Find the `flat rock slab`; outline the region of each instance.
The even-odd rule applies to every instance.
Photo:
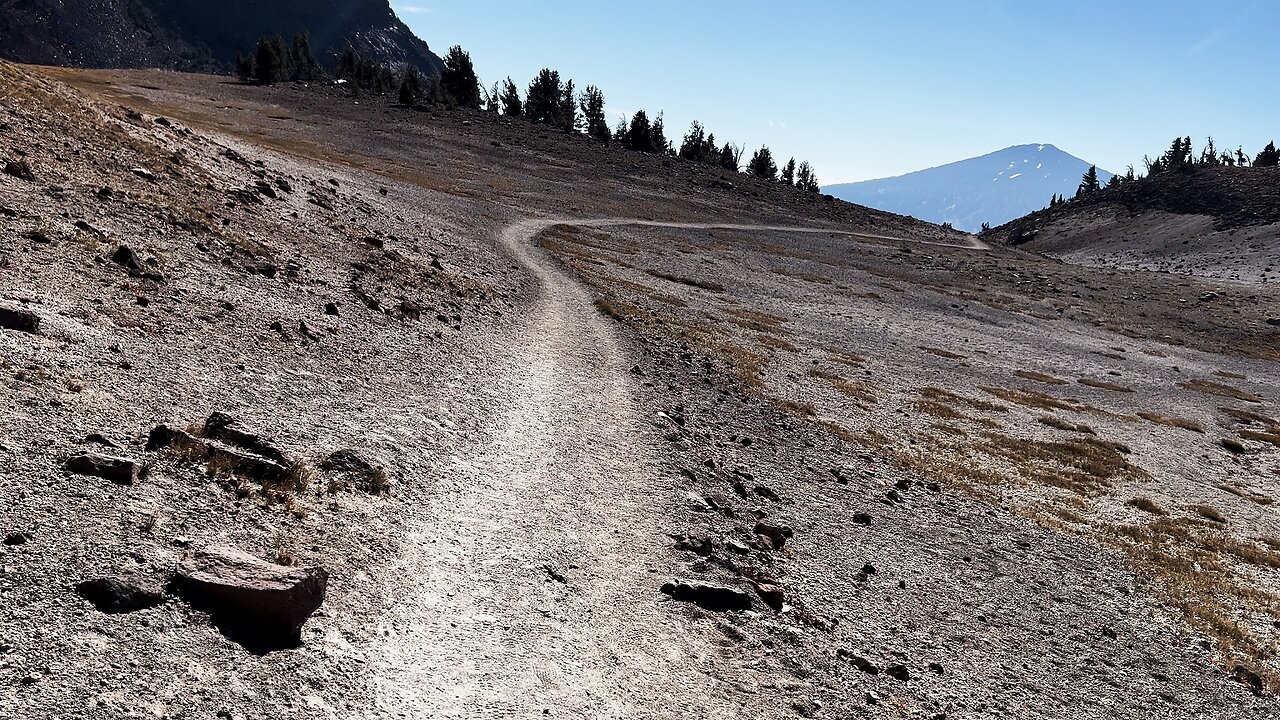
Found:
[[[135,462],[128,459],[92,453],[85,453],[73,457],[67,460],[64,466],[66,470],[77,474],[101,477],[117,484],[124,485],[131,485],[137,482],[141,467]]]
[[[223,630],[246,646],[253,644],[275,645],[296,642],[303,624],[324,601],[328,576],[324,569],[317,567],[298,568],[275,565],[243,552],[225,547],[212,547],[195,553],[178,565],[175,580],[177,587],[193,605],[208,610]]]

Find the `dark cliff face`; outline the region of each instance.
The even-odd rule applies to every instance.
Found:
[[[349,43],[390,63],[410,62],[432,73],[440,68],[440,59],[396,17],[386,0],[87,0],[0,0],[0,56],[22,62],[97,67],[170,67],[193,70],[226,69],[238,52],[247,52],[260,37],[279,34],[287,39],[304,30],[310,33],[315,54],[325,65]]]

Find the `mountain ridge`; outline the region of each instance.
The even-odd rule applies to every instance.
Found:
[[[1049,143],[1028,143],[1008,147],[991,153],[894,176],[859,182],[828,185],[822,190],[844,200],[936,223],[949,223],[959,229],[976,233],[984,223],[994,226],[1013,220],[1045,206],[1054,194],[1071,195],[1091,164]],[[1112,174],[1099,168],[1099,179],[1105,183]]]
[[[228,0],[215,4],[193,0],[4,0],[0,20],[0,56],[21,63],[100,68],[162,68],[192,71],[226,71],[238,53],[248,52],[259,38],[278,34],[287,37],[307,31],[318,59],[325,65],[348,44],[385,62],[410,63],[431,74],[442,66],[441,59],[396,16],[387,0],[283,0],[266,4],[249,0]]]

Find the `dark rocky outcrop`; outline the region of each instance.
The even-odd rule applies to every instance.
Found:
[[[237,53],[248,52],[259,38],[279,34],[287,39],[300,32],[309,31],[315,54],[322,64],[332,67],[331,59],[349,44],[381,60],[394,63],[409,62],[432,74],[442,66],[440,59],[398,19],[387,0],[227,0],[215,4],[199,0],[17,0],[5,3],[0,16],[0,50],[7,59],[30,63],[90,67],[165,67],[187,70],[228,71]]]
[[[752,600],[750,595],[742,590],[693,581],[670,582],[661,587],[662,592],[676,600],[693,603],[707,610],[718,612],[741,610],[748,610],[752,608]]]
[[[39,332],[40,326],[40,317],[31,311],[23,310],[17,310],[0,307],[0,328],[34,334]]]

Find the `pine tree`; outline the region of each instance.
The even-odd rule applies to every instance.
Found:
[[[283,40],[278,37],[272,38],[262,38],[256,46],[254,68],[255,79],[262,84],[273,84],[279,81],[284,75],[284,68],[285,55],[282,51],[283,47]]]
[[[665,133],[664,114],[660,111],[657,117],[652,123],[650,131],[650,144],[651,152],[663,154],[673,154],[670,141],[666,138]]]
[[[1274,142],[1269,142],[1267,146],[1256,156],[1252,163],[1254,167],[1275,167],[1280,164],[1280,152],[1277,151]]]
[[[518,89],[509,76],[505,82],[503,90],[500,97],[500,101],[502,106],[502,115],[507,116],[518,117],[523,115],[524,104],[521,100]]]
[[[559,127],[567,133],[577,132],[580,120],[575,94],[575,88],[573,80],[569,80],[564,83],[559,106]]]
[[[244,56],[246,55],[237,54],[235,61],[235,72],[240,81],[247,83],[255,77],[255,61],[253,55]]]
[[[304,32],[295,35],[290,51],[291,79],[295,81],[301,81],[308,82],[313,80],[318,64],[313,54],[308,33]]]
[[[589,85],[581,94],[579,98],[579,105],[585,126],[586,132],[589,136],[608,143],[611,135],[605,113],[603,93],[595,85]]]
[[[559,125],[560,104],[562,96],[562,89],[561,80],[558,72],[544,67],[530,83],[526,92],[524,111],[525,116],[532,122],[553,125]]]
[[[1243,151],[1242,146],[1238,146],[1236,153],[1236,162],[1237,166],[1244,167],[1248,166],[1250,163],[1248,156]]]
[[[738,172],[740,168],[741,158],[743,152],[742,148],[734,146],[730,143],[726,143],[721,150],[718,163],[721,168],[734,172]]]
[[[765,145],[754,153],[752,158],[747,167],[747,173],[759,178],[771,181],[776,181],[777,177],[777,166],[773,159],[771,152]]]
[[[469,53],[460,46],[452,46],[443,59],[444,66],[439,75],[442,92],[457,106],[470,109],[479,109],[481,105],[481,88]]]
[[[645,110],[638,110],[633,116],[629,125],[621,126],[622,134],[621,141],[627,149],[650,153],[654,150],[653,141],[653,128]]]
[[[703,161],[706,142],[705,128],[696,120],[691,123],[690,129],[685,135],[678,152],[678,157],[692,161]]]
[[[802,161],[796,171],[796,186],[803,191],[811,193],[819,193],[820,187],[816,173],[808,161]]]
[[[1087,172],[1083,175],[1082,180],[1078,188],[1076,198],[1088,196],[1100,190],[1100,185],[1096,166],[1091,166]]]
[[[491,89],[484,89],[485,100],[484,107],[484,111],[491,114],[498,114],[500,110],[500,84],[496,81]]]
[[[423,97],[420,75],[415,65],[410,63],[406,65],[402,75],[399,90],[399,104],[408,107],[415,107]]]
[[[793,156],[781,170],[781,182],[788,186],[794,186],[796,183],[796,172],[797,166]]]

